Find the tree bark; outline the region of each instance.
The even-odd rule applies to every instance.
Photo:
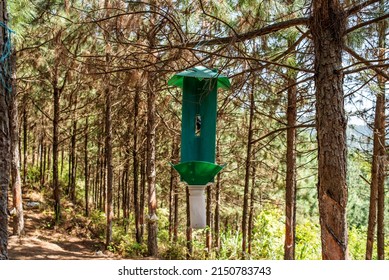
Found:
[[[70,154],[71,162],[71,166],[70,173],[71,171],[69,186],[70,191],[69,189],[70,200],[74,203],[75,203],[76,197],[76,141],[77,127],[77,123],[76,116],[73,118],[75,118],[72,123],[73,124],[71,140],[71,156]]]
[[[20,172],[20,163],[19,140],[19,131],[18,108],[17,90],[16,79],[16,55],[14,52],[12,55],[12,63],[11,63],[13,71],[12,76],[12,89],[10,105],[9,110],[10,120],[11,158],[11,168],[13,203],[13,207],[16,211],[13,217],[13,234],[20,236],[24,233],[24,221],[22,199],[22,188]]]
[[[150,71],[147,76],[147,151],[147,171],[148,193],[148,238],[148,252],[149,256],[158,256],[158,247],[157,238],[158,228],[157,205],[156,182],[156,103],[156,94],[155,90],[157,78],[156,77],[157,72],[150,73]],[[150,52],[156,45],[156,36],[157,21],[155,12],[156,4],[154,0],[148,0],[151,13],[149,24],[150,28],[147,38]],[[150,60],[156,62],[156,57],[151,55]]]
[[[286,217],[285,228],[284,260],[291,260],[295,259],[295,245],[296,223],[296,166],[296,120],[297,116],[296,103],[297,98],[296,71],[293,71],[288,78],[288,90],[287,125],[288,126],[287,133],[286,171],[286,186],[285,199],[286,203],[285,208],[285,213]]]
[[[10,168],[9,137],[9,122],[6,101],[6,93],[5,89],[1,86],[0,103],[0,123],[1,127],[0,146],[0,158],[1,156],[0,165],[0,260],[8,259],[8,253],[7,249],[8,243],[8,215],[7,211],[8,205],[8,191]],[[0,41],[0,45],[4,44],[4,36],[5,35],[1,34]],[[4,7],[0,7],[0,15],[4,15]]]
[[[97,209],[101,209],[100,193],[101,179],[101,174],[100,170],[101,162],[100,164],[101,159],[100,154],[101,156],[101,143],[99,139],[98,138],[97,149],[97,155],[96,166],[95,183],[96,187],[95,185],[96,192],[95,190],[95,201],[96,207]]]
[[[141,181],[140,188],[141,186],[140,195],[140,200],[139,205],[140,211],[139,218],[140,226],[141,224],[140,231],[141,241],[143,242],[144,229],[145,225],[144,218],[145,207],[146,197],[146,176],[147,178],[146,169],[146,165],[145,152],[144,154],[140,168],[141,177]]]
[[[147,92],[147,172],[148,194],[148,231],[148,256],[157,256],[158,252],[157,236],[158,228],[157,206],[156,185],[156,149],[155,151],[156,145],[156,133],[155,116],[156,112],[155,103],[156,96],[154,90],[153,84],[154,78],[149,77],[150,80]]]
[[[90,194],[89,187],[89,164],[88,159],[89,161],[88,152],[88,142],[89,138],[88,131],[89,127],[88,126],[88,117],[86,118],[85,129],[85,136],[84,141],[85,139],[84,146],[84,170],[85,190],[85,216],[88,217],[89,217],[89,192]]]
[[[177,189],[178,185],[178,178],[177,173],[172,166],[170,172],[169,204],[169,240],[175,243],[178,241],[178,193]],[[173,164],[179,160],[179,153],[178,142],[177,137],[173,136],[172,146],[171,161]]]
[[[27,150],[28,136],[27,132],[28,126],[27,107],[27,94],[24,95],[23,114],[23,184],[25,185],[27,181]]]
[[[40,148],[39,149],[40,159],[39,163],[40,177],[40,185],[42,188],[43,184],[42,184],[44,173],[44,154],[44,143],[43,145],[44,138],[43,134],[42,134],[39,141],[40,144],[39,145]]]
[[[254,205],[255,197],[255,188],[256,172],[256,168],[254,165],[252,168],[252,180],[251,184],[250,203],[249,209],[248,226],[248,253],[251,254],[252,252],[252,243],[253,237],[252,239],[253,234],[254,222],[255,209]]]
[[[60,113],[60,92],[55,83],[53,90],[54,109],[53,124],[53,163],[53,177],[54,209],[54,213],[55,223],[58,224],[61,219],[61,205],[60,198],[61,198],[59,182],[58,173],[58,155],[59,137],[58,132]]]
[[[377,152],[376,157],[377,165],[377,172],[376,174],[378,200],[377,205],[377,250],[378,260],[385,260],[385,227],[384,223],[385,203],[385,184],[386,156],[387,158],[385,143],[386,143],[385,134],[386,119],[385,112],[386,103],[385,96],[385,78],[379,74],[378,79],[378,84],[380,92],[377,94],[374,135],[374,146],[377,145]],[[379,35],[378,45],[379,49],[378,51],[380,62],[380,64],[383,64],[385,59],[385,39],[387,28],[387,21],[384,20],[378,23]],[[380,5],[381,13],[384,14],[384,1],[380,0]]]
[[[8,259],[8,216],[7,212],[8,202],[8,192],[10,169],[10,146],[9,123],[8,107],[7,105],[9,101],[8,98],[9,94],[7,88],[9,86],[9,77],[5,77],[10,69],[6,69],[7,61],[6,61],[0,65],[1,71],[1,76],[2,74],[4,83],[0,83],[0,159],[0,232],[0,260]],[[3,22],[7,27],[7,4],[5,0],[0,3],[0,22]],[[3,50],[5,45],[7,44],[9,39],[6,28],[0,28],[0,49]]]
[[[106,103],[105,114],[105,153],[107,187],[106,196],[106,214],[107,218],[106,233],[106,250],[110,244],[112,240],[112,223],[114,215],[113,210],[113,174],[112,151],[112,122],[111,109],[112,103],[111,90],[109,84],[109,75],[108,73],[106,78],[105,99]],[[110,58],[109,52],[106,55],[106,62],[109,66]]]
[[[254,110],[255,105],[254,98],[254,90],[253,88],[249,95],[250,105],[248,133],[246,157],[245,176],[243,204],[242,219],[242,258],[245,258],[245,254],[247,249],[247,219],[248,215],[249,195],[249,189],[251,162],[251,155],[252,143],[253,133],[252,128],[253,124]]]
[[[215,196],[215,200],[214,229],[214,246],[216,249],[216,253],[218,257],[219,255],[221,243],[220,245],[220,198],[221,180],[220,171],[217,175],[216,179]],[[216,159],[217,157],[217,162],[221,162],[220,159],[220,151],[219,144],[218,142],[217,148],[217,152]]]
[[[178,220],[179,222],[178,212],[179,206],[178,208],[179,203],[178,190],[178,177],[176,173],[175,175],[173,185],[173,191],[174,195],[173,196],[174,212],[174,216],[173,235],[173,242],[177,243],[178,239]],[[179,150],[177,145],[177,153],[179,153]]]
[[[220,203],[220,181],[221,179],[219,173],[220,175],[220,171],[217,175],[216,180],[215,207],[215,218],[214,225],[215,229],[214,238],[214,246],[216,249],[216,253],[218,254],[220,250]]]
[[[139,192],[139,184],[138,180],[139,176],[139,171],[138,138],[138,118],[139,112],[140,92],[140,88],[136,87],[135,91],[135,95],[133,108],[134,112],[133,129],[133,150],[132,154],[133,160],[133,194],[134,206],[135,224],[135,228],[136,242],[140,244],[142,241],[142,236],[140,226],[141,228],[140,219],[140,215]]]
[[[191,259],[193,252],[192,232],[191,222],[190,217],[190,208],[189,189],[187,185],[186,187],[186,218],[187,222],[186,227],[186,242],[187,252],[186,257],[188,260]]]
[[[208,258],[210,256],[212,248],[212,230],[211,232],[212,227],[211,223],[212,219],[212,210],[211,212],[212,206],[212,192],[211,185],[208,185],[206,189],[206,245]]]
[[[347,157],[346,138],[346,129],[347,121],[345,117],[343,84],[342,57],[343,36],[345,29],[345,14],[338,0],[313,0],[313,12],[311,22],[311,31],[314,43],[315,61],[316,109],[316,123],[318,146],[318,192],[320,223],[321,227],[322,259],[348,259],[348,244],[346,214],[346,210],[348,194],[346,180],[346,161]]]
[[[48,149],[45,143],[43,143],[43,168],[42,175],[40,183],[42,188],[45,184],[46,176],[47,169],[51,167],[47,166],[47,159],[50,158],[50,151],[48,154],[47,149]]]

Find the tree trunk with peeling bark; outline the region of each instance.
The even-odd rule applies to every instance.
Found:
[[[1,71],[0,75],[3,75],[3,79],[4,83],[0,83],[0,159],[0,232],[0,260],[8,259],[8,216],[7,212],[8,202],[8,192],[10,169],[10,146],[9,123],[8,107],[7,105],[9,101],[8,98],[9,94],[7,88],[7,84],[9,77],[5,77],[3,73],[7,74],[6,67],[6,61],[0,65]],[[7,25],[7,5],[5,0],[0,3],[0,21]],[[1,51],[10,39],[8,36],[6,28],[0,28],[0,49]]]
[[[9,107],[10,122],[11,156],[11,171],[13,203],[13,208],[15,212],[13,216],[13,234],[20,236],[24,233],[24,221],[22,199],[22,185],[20,171],[20,162],[19,139],[19,132],[18,109],[17,89],[16,80],[16,55],[14,52],[12,55],[12,67],[13,71],[12,76],[12,88],[11,99]]]
[[[285,229],[284,258],[286,260],[291,260],[295,259],[295,245],[296,223],[296,166],[296,121],[297,115],[296,104],[297,96],[296,73],[290,73],[288,80],[288,89],[287,93],[288,97],[287,114],[287,141],[286,164],[286,187],[285,198],[286,202],[285,209],[285,214],[286,218]],[[296,72],[292,70],[291,72]]]
[[[345,32],[345,14],[339,0],[314,0],[312,8],[311,29],[314,44],[315,62],[316,108],[316,123],[318,146],[318,194],[321,231],[322,259],[348,259],[348,244],[346,210],[348,194],[346,180],[346,161],[347,157],[346,136],[346,129],[347,121],[345,116],[344,103],[342,60],[343,37]]]
[[[158,243],[157,238],[158,228],[157,205],[156,182],[156,107],[156,92],[157,77],[156,79],[157,72],[149,72],[146,78],[147,82],[147,158],[147,173],[148,195],[148,219],[147,223],[148,229],[148,252],[149,256],[158,256]],[[150,21],[150,26],[151,28],[148,35],[149,50],[151,51],[156,45],[156,41],[155,32],[157,28],[157,21],[155,12],[156,4],[154,0],[149,0],[151,14]],[[157,58],[151,55],[151,61],[156,62]]]
[[[147,92],[147,172],[148,194],[148,231],[148,252],[149,256],[157,256],[158,252],[157,236],[158,228],[157,208],[156,185],[156,134],[156,128],[155,119],[156,109],[155,105],[156,101],[156,95],[154,91],[153,84],[153,79],[151,78]]]
[[[379,260],[385,260],[385,227],[384,223],[385,203],[385,182],[386,160],[387,157],[385,143],[386,143],[385,134],[386,119],[385,112],[386,103],[385,96],[385,78],[379,74],[378,79],[379,92],[377,95],[375,119],[374,140],[374,145],[377,145],[377,153],[372,156],[376,158],[377,170],[375,174],[378,178],[376,178],[378,199],[377,204],[377,255]],[[381,65],[385,60],[385,40],[387,28],[387,23],[385,20],[378,23],[379,37],[378,44],[379,48],[378,52]],[[384,14],[384,1],[380,1],[380,5],[381,13]]]

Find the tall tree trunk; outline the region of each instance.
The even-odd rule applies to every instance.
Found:
[[[158,229],[157,205],[156,182],[156,108],[156,91],[157,78],[156,76],[157,72],[148,73],[147,78],[148,81],[147,86],[147,171],[148,193],[148,238],[148,252],[149,256],[158,256],[158,251],[157,235]],[[148,44],[150,52],[152,51],[156,44],[156,38],[155,36],[158,28],[155,11],[156,3],[154,0],[149,0],[149,7],[151,12],[149,25],[150,29],[148,35]],[[150,56],[151,61],[157,62],[156,56]]]
[[[255,196],[255,187],[256,173],[256,169],[254,165],[253,164],[252,171],[252,181],[251,185],[250,204],[249,210],[248,227],[248,253],[251,254],[252,252],[252,239],[254,224],[254,218],[255,210],[254,206]]]
[[[12,184],[13,202],[13,206],[16,211],[16,213],[13,218],[13,234],[20,236],[24,233],[24,219],[23,215],[22,194],[22,189],[20,171],[20,166],[19,139],[19,131],[18,108],[17,86],[16,83],[16,55],[14,52],[12,55],[12,63],[11,63],[13,72],[12,75],[12,89],[10,105],[9,110],[10,119],[11,159],[11,170]]]
[[[211,212],[212,206],[212,192],[211,185],[209,185],[207,186],[206,205],[206,245],[208,258],[210,256],[212,248],[212,233],[211,229],[212,229],[211,225],[212,215],[211,216],[212,210]]]
[[[71,152],[70,159],[71,157],[70,182],[69,181],[70,191],[69,189],[70,200],[74,203],[75,203],[76,197],[76,142],[77,126],[76,115],[74,121],[73,119],[73,124],[71,140]]]
[[[142,162],[140,168],[141,177],[141,181],[140,188],[141,186],[140,196],[139,209],[140,207],[139,221],[141,226],[140,231],[141,241],[143,240],[144,230],[144,224],[145,226],[144,217],[145,208],[146,194],[146,176],[147,178],[146,169],[146,161],[145,156],[142,160]]]
[[[39,165],[40,175],[40,185],[42,188],[43,184],[42,184],[44,173],[44,155],[44,145],[43,143],[44,139],[43,132],[40,138],[40,145],[39,143],[40,149],[40,161]]]
[[[214,233],[214,246],[216,249],[217,255],[220,250],[220,245],[221,247],[220,240],[220,187],[221,189],[220,183],[221,179],[220,172],[219,172],[216,178],[215,202],[214,227],[215,228]]]
[[[34,169],[35,166],[35,162],[36,152],[35,153],[36,149],[36,143],[34,135],[33,135],[32,143],[31,147],[32,145],[32,150],[31,157],[32,155],[31,165]],[[37,123],[33,123],[32,126],[34,127],[36,124]]]
[[[60,176],[62,177],[64,169],[64,158],[65,160],[64,150],[65,150],[63,146],[61,149],[61,157],[60,172]]]
[[[9,94],[7,88],[10,87],[8,79],[10,78],[5,75],[9,73],[7,67],[7,61],[5,61],[0,66],[4,83],[0,83],[0,260],[8,259],[8,252],[7,248],[8,244],[8,216],[7,212],[8,202],[8,192],[10,169],[10,146],[9,123],[8,106],[7,108]],[[0,28],[0,49],[3,50],[6,45],[10,43],[7,28]],[[7,27],[7,4],[5,0],[0,3],[0,21]]]
[[[173,235],[173,242],[176,243],[177,243],[178,239],[178,220],[179,222],[178,211],[179,200],[178,193],[178,178],[177,174],[174,175],[173,188],[173,193],[174,215]],[[176,149],[176,157],[178,160],[179,154],[179,149],[177,144]]]
[[[124,169],[122,173],[121,183],[122,187],[122,205],[123,217],[125,232],[128,232],[128,223],[130,208],[130,199],[129,194],[130,196],[129,185],[129,173],[128,175],[129,169],[129,164],[130,158],[129,160],[130,155],[126,155],[126,163]]]
[[[158,228],[157,207],[156,184],[156,164],[155,160],[156,152],[155,150],[156,146],[156,134],[155,115],[156,113],[155,102],[156,95],[154,91],[154,84],[153,86],[154,79],[149,76],[149,86],[147,92],[147,171],[148,193],[148,230],[148,252],[149,256],[157,256],[158,252],[157,235]]]
[[[286,260],[291,260],[295,259],[295,244],[296,222],[296,165],[296,120],[297,116],[296,103],[297,96],[296,75],[296,71],[289,71],[288,84],[288,89],[287,93],[288,97],[287,114],[287,141],[286,164],[286,173],[285,212],[286,217],[285,228],[284,258]]]
[[[214,246],[216,249],[216,253],[218,257],[221,248],[219,247],[221,246],[220,241],[220,198],[221,180],[220,171],[217,175],[216,180],[215,201],[214,228],[215,226],[214,233]],[[217,157],[217,162],[221,162],[220,159],[220,151],[219,144],[218,142],[217,149],[217,154],[216,159]]]
[[[105,144],[103,157],[102,164],[102,187],[101,191],[102,199],[102,208],[105,214],[106,213],[108,212],[107,205],[107,183],[107,154],[106,141],[105,139]],[[106,134],[103,135],[106,137]]]
[[[96,167],[95,172],[96,170],[95,177],[95,193],[94,198],[95,204],[97,209],[100,209],[100,200],[99,202],[100,195],[99,197],[100,191],[100,182],[101,178],[100,167],[100,156],[101,144],[98,138],[97,145],[97,152]]]
[[[192,234],[192,230],[190,216],[190,208],[189,189],[187,185],[186,187],[186,218],[187,222],[186,227],[186,242],[187,252],[186,257],[188,260],[191,259],[191,258],[193,254],[193,249]]]
[[[174,170],[174,169],[172,166],[170,169],[170,175],[169,194],[169,215],[168,219],[169,223],[168,231],[169,237],[169,242],[171,242],[173,238],[173,225],[174,221],[173,212],[174,205],[173,204],[173,194],[174,196],[173,190]],[[174,155],[175,143],[175,139],[174,137],[172,142],[171,149],[172,147],[171,157],[170,161],[173,163],[175,162]]]
[[[377,94],[376,103],[376,108],[374,136],[374,141],[373,146],[377,145],[377,154],[373,155],[376,159],[378,165],[376,174],[378,200],[377,205],[377,246],[378,260],[385,260],[385,227],[384,223],[385,201],[385,182],[386,160],[387,155],[386,153],[385,124],[386,126],[385,117],[385,107],[386,103],[385,96],[385,78],[379,74],[378,79],[378,84],[380,92]],[[381,65],[384,64],[386,47],[385,40],[387,28],[387,21],[384,20],[378,23],[379,35],[378,45],[379,48],[378,52]],[[384,14],[384,1],[380,0],[380,6],[381,14]]]
[[[85,216],[88,217],[89,217],[89,172],[89,166],[88,159],[89,161],[88,154],[88,128],[89,130],[88,123],[88,117],[86,118],[85,129],[85,136],[84,141],[85,139],[84,146],[84,168],[85,188]]]
[[[105,112],[105,150],[106,154],[105,156],[107,176],[107,186],[106,209],[107,222],[106,229],[106,247],[107,249],[112,240],[112,223],[114,214],[113,211],[113,174],[112,151],[112,123],[111,108],[112,104],[111,97],[111,90],[109,84],[109,77],[107,73],[105,93],[105,101],[106,105]],[[106,62],[109,66],[110,58],[109,52],[106,55]]]
[[[134,109],[133,132],[133,150],[132,154],[133,158],[133,192],[135,223],[135,232],[137,244],[142,242],[142,238],[140,226],[141,226],[140,221],[140,207],[138,197],[139,199],[139,185],[138,181],[139,175],[139,169],[138,146],[138,124],[139,106],[140,98],[139,94],[140,88],[136,86],[135,93],[134,104],[133,111]]]
[[[348,245],[346,211],[348,194],[346,180],[346,161],[347,157],[346,136],[346,129],[347,121],[345,117],[343,83],[342,58],[342,49],[345,26],[345,14],[338,0],[314,0],[311,27],[311,31],[314,43],[315,59],[316,110],[316,123],[318,146],[318,193],[322,248],[322,259],[348,259]]]
[[[27,129],[28,131],[28,126],[27,107],[27,94],[24,95],[23,108],[23,184],[25,185],[27,181],[27,150],[28,136]]]
[[[47,169],[49,169],[51,164],[51,157],[52,159],[50,152],[51,154],[51,146],[47,146],[46,149],[48,150],[47,153]],[[50,172],[47,172],[47,174],[44,174],[47,176],[47,180],[45,181],[50,181]]]
[[[254,112],[255,103],[254,102],[254,90],[253,88],[249,95],[250,105],[249,120],[249,124],[248,131],[246,159],[245,168],[244,196],[242,216],[242,258],[245,258],[245,256],[247,245],[247,219],[248,215],[249,193],[249,189],[251,162],[251,155],[253,131],[252,131]]]
[[[121,173],[122,172],[118,171],[117,182],[118,180],[117,187],[116,191],[114,187],[113,192],[116,192],[117,196],[116,194],[116,201],[114,198],[114,207],[112,208],[116,209],[116,215],[117,219],[120,219],[120,214],[121,194],[122,186]],[[115,181],[113,181],[113,185],[115,186]],[[115,176],[114,177],[115,179]]]
[[[177,191],[178,185],[178,178],[177,173],[172,166],[171,168],[170,179],[169,203],[169,240],[173,240],[175,244],[178,240],[178,189]],[[179,161],[179,151],[178,140],[176,136],[173,136],[172,147],[171,162],[173,163]]]
[[[47,147],[45,143],[43,143],[43,166],[42,175],[40,183],[40,184],[42,188],[45,184],[47,168],[51,168],[47,166],[47,157],[49,157],[51,156],[50,153],[47,152]]]
[[[53,181],[54,203],[54,207],[55,223],[58,224],[61,219],[61,209],[60,198],[61,198],[59,182],[58,173],[58,155],[59,137],[58,132],[60,113],[60,92],[55,83],[53,91],[54,101],[54,105],[53,128],[53,155]]]

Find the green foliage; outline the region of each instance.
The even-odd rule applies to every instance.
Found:
[[[315,223],[309,220],[305,220],[303,224],[298,224],[296,228],[296,251],[295,258],[301,260],[314,260],[321,259],[321,252],[320,229],[317,223]]]
[[[40,171],[39,166],[35,165],[36,166],[29,167],[27,170],[27,181],[31,184],[35,184],[40,182]]]
[[[173,242],[173,244],[169,244],[161,253],[160,256],[162,259],[169,260],[185,260],[186,258],[186,248],[179,243],[174,244]]]
[[[105,238],[104,237],[105,231],[106,217],[104,213],[98,210],[94,209],[90,214],[91,224],[91,229],[93,234],[97,237],[101,239]]]
[[[349,196],[347,209],[348,213],[347,217],[349,225],[352,227],[357,227],[362,228],[367,226],[368,220],[369,199],[370,191],[370,185],[364,180],[370,180],[370,164],[368,164],[361,154],[356,151],[352,151],[349,156],[348,165],[348,192]]]
[[[349,242],[349,251],[350,259],[357,260],[361,260],[365,259],[366,249],[367,228],[361,228],[351,227],[349,230],[349,236],[348,234]]]
[[[242,235],[240,231],[233,230],[229,229],[227,229],[221,233],[221,245],[222,243],[219,253],[219,259],[227,260],[229,259],[233,260],[234,259],[239,259],[239,257],[241,253],[241,249]]]
[[[283,217],[281,210],[277,208],[272,208],[261,211],[255,220],[254,225],[255,223],[253,234],[253,242],[252,246],[253,248],[252,259],[282,259],[283,255],[284,230]]]

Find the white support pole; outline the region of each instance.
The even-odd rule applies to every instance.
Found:
[[[206,214],[205,193],[205,189],[206,185],[188,185],[189,191],[190,213],[191,224],[192,228],[197,229],[205,228],[206,224]]]

